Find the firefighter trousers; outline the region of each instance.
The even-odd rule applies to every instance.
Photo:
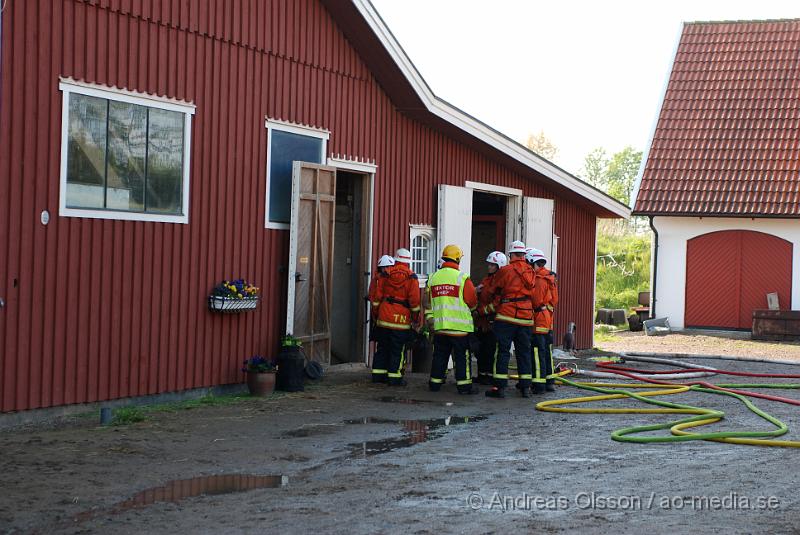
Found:
[[[493,371],[493,385],[498,388],[506,388],[508,381],[508,370],[511,344],[514,343],[515,353],[520,384],[523,389],[530,387],[532,376],[531,345],[531,327],[513,324],[495,320],[493,329],[497,342],[497,347],[494,360]]]
[[[405,364],[405,347],[410,337],[411,330],[395,330],[376,326],[374,335],[377,340],[377,347],[373,357],[372,376],[373,382],[388,382],[396,384],[402,381]]]
[[[372,369],[372,382],[387,382],[388,378],[389,350],[387,340],[387,333],[388,329],[376,326],[371,329],[370,335],[372,340],[376,341],[376,349],[373,356]]]
[[[455,371],[455,375],[458,391],[470,391],[472,383],[470,366],[471,362],[471,355],[468,336],[450,336],[436,333],[433,340],[433,353],[430,380],[431,390],[438,390],[445,381],[447,372],[447,367],[450,356],[452,355]]]
[[[554,331],[550,330],[547,335],[546,342],[547,342],[548,354],[550,365],[550,372],[546,379],[547,384],[555,384],[555,373],[556,373],[553,354],[554,336]]]
[[[479,349],[477,353],[477,361],[478,375],[479,379],[487,378],[491,379],[493,372],[493,366],[495,354],[497,346],[497,340],[492,330],[485,332],[477,332],[476,334],[479,341]]]
[[[413,331],[409,330],[400,330],[386,329],[385,338],[386,349],[388,356],[387,376],[389,384],[402,384],[406,361],[406,347],[411,339]]]
[[[551,350],[551,343],[548,334],[542,333],[535,333],[533,336],[534,358],[534,367],[533,382],[542,384],[554,382],[553,369],[553,364]]]

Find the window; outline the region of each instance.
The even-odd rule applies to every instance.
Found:
[[[69,81],[59,83],[63,93],[61,182],[60,211],[61,216],[188,223],[190,126],[195,106],[132,92]]]
[[[419,277],[422,282],[431,274],[436,270],[435,232],[432,227],[411,225],[411,250],[412,259],[411,268]]]
[[[291,199],[293,163],[297,161],[322,164],[325,160],[328,132],[276,121],[268,120],[266,125],[268,129],[268,147],[266,209],[265,227],[269,228],[288,229],[291,215]]]

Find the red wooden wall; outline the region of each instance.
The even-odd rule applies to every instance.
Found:
[[[733,230],[708,233],[689,240],[687,244],[685,326],[690,327],[711,327],[741,329],[752,329],[752,310],[767,308],[766,293],[778,292],[780,303],[787,307],[791,302],[792,244],[778,237],[754,231]]]
[[[553,197],[547,190],[398,112],[328,14],[316,0],[170,0],[28,0],[8,2],[2,18],[2,98],[0,138],[0,294],[8,303],[0,313],[0,412],[157,393],[241,381],[240,361],[255,353],[275,350],[285,322],[285,282],[280,268],[287,264],[288,232],[264,229],[266,149],[265,116],[330,129],[329,152],[371,159],[377,163],[374,242],[375,254],[408,245],[408,223],[435,223],[436,184],[481,181],[523,189],[528,196]],[[197,107],[192,124],[190,213],[188,225],[58,217],[61,122],[60,76],[192,101]],[[559,255],[562,303],[557,314],[559,333],[569,319],[578,322],[578,347],[587,347],[591,341],[595,218],[572,204],[557,199],[555,232],[561,237]],[[206,308],[206,294],[220,279],[242,276],[264,288],[264,300],[256,312],[228,316],[211,314]],[[39,222],[42,209],[53,216],[46,227]]]

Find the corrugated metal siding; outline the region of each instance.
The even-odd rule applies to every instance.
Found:
[[[408,223],[435,223],[436,183],[459,184],[470,179],[523,189],[528,196],[553,197],[541,187],[398,112],[324,10],[315,0],[292,0],[220,2],[149,1],[11,0],[3,15],[2,125],[0,143],[0,294],[8,303],[0,312],[1,412],[147,394],[242,381],[238,363],[248,355],[273,352],[285,321],[286,287],[281,267],[287,265],[288,233],[263,229],[266,157],[266,116],[330,129],[329,153],[371,158],[377,162],[374,252],[408,246]],[[190,101],[198,106],[192,125],[190,223],[186,225],[58,217],[61,122],[60,75]],[[560,237],[562,303],[557,317],[560,330],[568,319],[579,323],[579,347],[590,343],[595,220],[590,214],[557,199],[556,232]],[[206,294],[220,279],[242,276],[264,288],[264,300],[255,312],[232,316],[212,314],[206,308]],[[38,215],[46,208],[52,214],[50,225],[40,225]]]
[[[777,292],[781,303],[786,306],[791,302],[792,244],[778,237],[759,232],[737,230],[714,232],[691,239],[687,243],[685,324],[689,326],[746,329],[752,328],[752,310],[767,308],[766,293]]]
[[[573,320],[576,324],[576,347],[582,349],[592,347],[594,320],[593,312],[596,227],[596,220],[593,215],[571,204],[557,201],[554,233],[559,236],[558,249],[558,268],[560,305],[556,308],[554,333],[556,345],[561,345],[561,338],[566,331],[567,323]]]

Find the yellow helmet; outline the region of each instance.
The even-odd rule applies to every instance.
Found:
[[[457,262],[459,262],[463,256],[463,252],[459,246],[452,244],[445,246],[442,253],[442,258],[452,259]]]

